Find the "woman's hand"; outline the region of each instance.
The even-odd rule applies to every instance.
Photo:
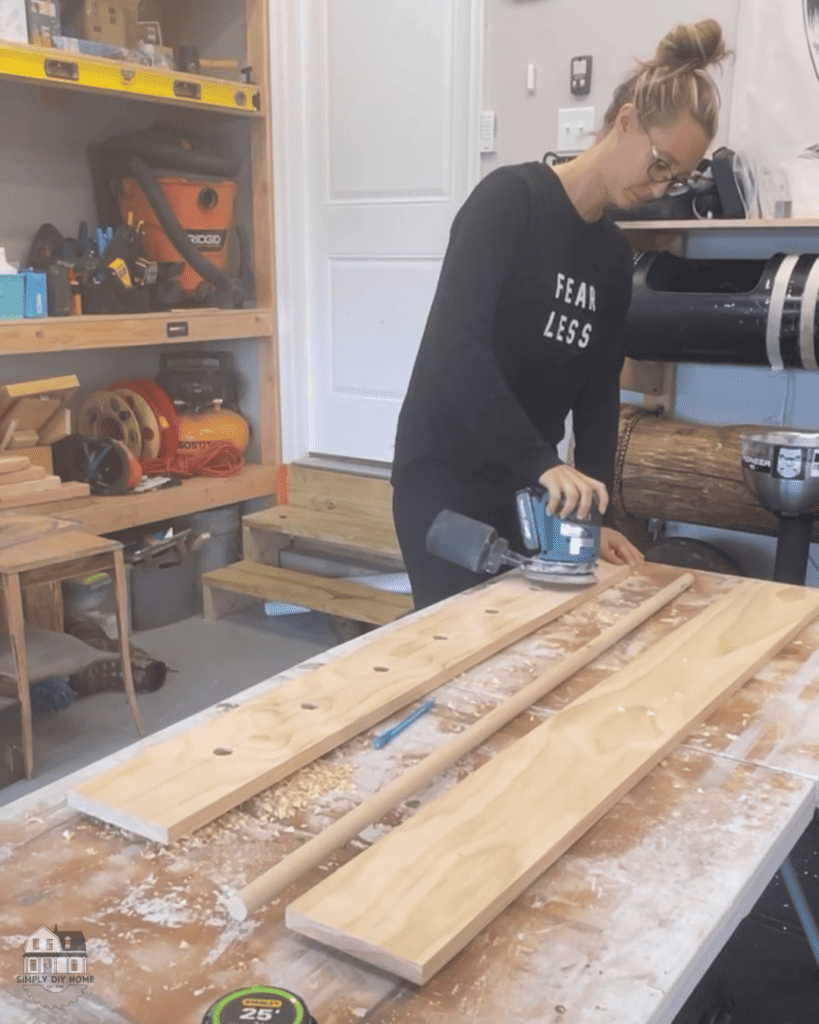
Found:
[[[604,561],[617,565],[628,565],[633,568],[638,568],[644,560],[644,556],[624,535],[608,527],[603,527],[601,531],[601,538],[600,555]]]
[[[587,516],[591,508],[593,496],[597,495],[599,510],[601,515],[605,512],[609,501],[607,490],[603,483],[585,475],[573,467],[562,464],[545,471],[539,478],[539,483],[549,491],[549,500],[546,511],[550,515],[559,514],[561,518],[575,511],[580,518]]]

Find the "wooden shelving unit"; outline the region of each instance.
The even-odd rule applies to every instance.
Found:
[[[258,377],[259,408],[253,431],[261,446],[261,465],[247,465],[238,476],[223,478],[196,477],[175,487],[148,494],[85,498],[36,506],[38,513],[67,515],[92,532],[103,534],[276,493],[276,471],[281,462],[273,241],[273,213],[271,151],[271,115],[268,102],[269,60],[269,27],[268,0],[243,0],[245,38],[240,60],[253,68],[252,84],[135,65],[48,48],[0,42],[0,80],[27,84],[32,88],[32,132],[36,132],[37,90],[57,88],[61,94],[73,92],[114,96],[143,108],[147,101],[158,107],[196,109],[199,126],[211,118],[237,117],[249,125],[252,190],[252,222],[257,308],[247,309],[184,309],[128,316],[82,316],[0,322],[0,380],[2,376],[2,357],[68,351],[97,350],[103,360],[107,351],[137,346],[161,346],[251,339],[259,346]],[[196,29],[214,8],[204,0],[166,0],[164,7],[170,34],[195,43]],[[111,379],[119,373],[112,363]]]
[[[274,329],[273,312],[269,309],[222,310],[218,309],[183,309],[174,311],[128,316],[113,315],[109,316],[56,317],[0,322],[0,354],[41,353],[55,351],[159,345],[265,337],[272,336]]]
[[[223,478],[199,477],[184,481],[178,486],[144,494],[131,494],[107,497],[97,496],[39,505],[23,511],[62,516],[74,520],[87,532],[105,534],[191,514],[196,512],[267,496],[274,492],[276,487],[274,467],[247,464],[239,475]]]

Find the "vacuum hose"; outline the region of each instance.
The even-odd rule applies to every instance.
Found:
[[[138,182],[155,213],[168,239],[194,270],[205,280],[218,290],[226,293],[234,307],[241,307],[246,299],[244,287],[218,268],[200,253],[190,240],[187,233],[179,223],[149,167],[142,159],[134,155],[130,155],[125,158],[126,168]]]

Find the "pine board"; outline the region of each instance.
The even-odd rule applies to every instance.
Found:
[[[5,476],[11,473],[25,470],[31,466],[30,460],[26,456],[18,455],[16,456],[0,456],[0,481]]]
[[[30,467],[11,472],[4,472],[0,478],[0,487],[23,482],[44,479],[47,475],[45,469],[40,466],[28,466]]]
[[[291,929],[423,985],[719,705],[753,675],[819,612],[819,593],[812,590],[748,580],[493,759],[289,906],[286,920]]]
[[[248,595],[262,599],[275,600],[369,623],[382,625],[412,611],[412,600],[410,596],[376,589],[347,578],[331,578],[293,571],[246,560],[203,574],[203,587]]]
[[[62,482],[59,476],[43,474],[35,478],[22,482],[14,482],[5,483],[5,478],[0,478],[0,503],[3,499],[16,497],[58,488]]]
[[[250,529],[337,545],[358,552],[362,551],[372,555],[384,555],[401,558],[401,554],[394,527],[385,523],[347,511],[333,512],[290,505],[281,505],[243,517],[243,524]]]
[[[276,689],[183,734],[156,745],[68,792],[69,805],[90,815],[165,844],[205,824],[474,665],[625,578],[630,570],[601,564],[598,584],[585,588],[534,585],[517,574],[506,575],[486,587],[456,597],[419,616],[413,616],[389,632],[326,665],[286,682]]]
[[[377,524],[379,528],[391,534],[395,532],[391,508],[392,500],[392,488],[388,479],[365,477],[354,473],[327,471],[290,464],[287,468],[287,504],[293,506],[355,518],[359,517]]]
[[[32,505],[48,503],[54,503],[66,500],[88,496],[90,492],[89,484],[80,482],[68,482],[60,483],[57,477],[58,484],[39,492],[0,496],[0,509],[11,508],[27,508]],[[17,485],[12,485],[11,490]]]

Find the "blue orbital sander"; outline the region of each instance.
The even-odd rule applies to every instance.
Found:
[[[549,492],[542,489],[526,488],[516,493],[516,505],[523,543],[529,554],[523,555],[510,549],[509,543],[491,526],[448,509],[438,514],[427,532],[426,547],[428,552],[477,573],[497,573],[502,566],[518,567],[531,581],[582,586],[597,582],[596,568],[600,552],[601,518],[595,497],[589,514],[583,518],[572,514],[563,517],[548,514]]]

